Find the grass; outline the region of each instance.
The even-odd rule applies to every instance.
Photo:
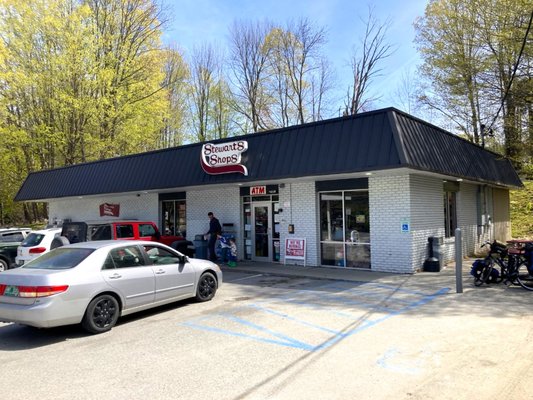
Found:
[[[521,190],[514,190],[510,192],[511,216],[512,234],[513,238],[524,238],[533,239],[533,180],[523,182],[525,187]]]

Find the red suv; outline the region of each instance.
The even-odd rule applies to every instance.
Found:
[[[99,221],[95,222],[67,222],[63,223],[61,235],[53,240],[51,249],[72,243],[102,240],[146,240],[159,242],[170,246],[184,254],[192,257],[194,254],[194,244],[181,236],[169,235],[162,235],[159,231],[155,223],[147,221]]]

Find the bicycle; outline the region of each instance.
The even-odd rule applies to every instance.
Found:
[[[508,256],[508,249],[505,244],[495,241],[494,242],[486,241],[480,246],[482,248],[488,245],[489,247],[489,254],[482,260],[476,260],[473,265],[471,273],[474,277],[474,285],[479,286],[490,283],[501,283],[505,278],[505,283],[515,283],[516,279],[514,269],[514,262],[511,264],[512,272],[509,267],[509,263],[505,260]],[[495,268],[499,266],[499,270]]]
[[[509,252],[512,256],[514,260],[515,266],[516,282],[523,288],[530,291],[533,291],[533,242],[525,240],[513,240],[508,242],[514,247],[509,248]]]

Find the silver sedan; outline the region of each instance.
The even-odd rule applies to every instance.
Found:
[[[0,321],[17,323],[38,327],[50,327],[80,323],[85,330],[92,333],[100,333],[110,330],[121,316],[191,297],[201,302],[211,300],[222,282],[222,272],[217,265],[207,260],[191,259],[163,244],[146,241],[98,241],[74,244],[58,248],[35,259],[21,267],[0,273]]]

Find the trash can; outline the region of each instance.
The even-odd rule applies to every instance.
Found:
[[[194,243],[195,251],[196,258],[207,260],[208,256],[208,242],[209,241],[205,240],[204,235],[195,235],[195,238],[193,242]]]
[[[428,237],[429,258],[425,260],[424,265],[424,271],[429,272],[438,272],[442,269],[443,263],[443,256],[442,252],[443,238],[441,237]]]

